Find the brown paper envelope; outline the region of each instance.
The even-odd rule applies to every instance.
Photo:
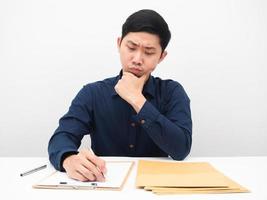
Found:
[[[180,188],[182,187],[155,187],[147,186],[143,188],[148,191],[205,191],[222,190],[232,190],[241,189],[239,188],[229,188],[207,187],[186,187]]]
[[[148,161],[140,160],[138,166],[136,181],[136,187],[147,187],[151,186],[164,187],[164,188],[169,187],[175,188],[180,187],[187,187],[191,188],[200,187],[209,188],[207,187],[235,189],[237,188],[249,191],[245,188],[244,188],[224,175],[213,167],[207,162],[172,162],[152,161]]]
[[[138,166],[136,185],[137,187],[152,186],[188,187],[227,187],[228,183],[224,176],[217,172],[209,163],[203,162],[194,163],[190,162],[173,162],[151,161],[146,161],[140,160]]]
[[[155,193],[193,193],[227,193],[248,192],[250,191],[243,187],[237,188],[169,188],[151,187],[145,187],[145,190],[151,191]]]
[[[231,189],[233,190],[219,190],[203,191],[159,191],[155,190],[155,191],[153,190],[152,192],[158,195],[176,194],[218,194],[235,193],[245,193],[249,191],[245,190],[237,190]]]

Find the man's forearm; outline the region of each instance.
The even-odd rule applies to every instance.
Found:
[[[141,123],[141,125],[154,142],[164,151],[174,159],[179,160],[183,159],[187,156],[190,151],[191,147],[191,130],[192,124],[190,116],[186,117],[184,123],[177,121],[175,122],[170,120],[165,116],[160,113],[152,104],[146,101],[144,105],[138,114],[138,117]]]

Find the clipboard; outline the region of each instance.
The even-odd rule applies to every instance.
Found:
[[[134,164],[134,161],[107,161],[106,164],[107,169],[107,173],[105,176],[105,182],[99,182],[95,181],[91,182],[84,182],[76,180],[69,178],[65,172],[55,171],[32,186],[33,188],[38,189],[65,189],[88,190],[116,190],[121,191],[127,179]]]

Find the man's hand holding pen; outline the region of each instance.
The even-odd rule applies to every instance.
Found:
[[[76,155],[72,155],[66,158],[63,162],[63,166],[66,171],[67,175],[71,178],[82,181],[105,181],[105,177],[104,175],[107,171],[105,161],[94,154],[91,150],[87,149],[83,149]]]

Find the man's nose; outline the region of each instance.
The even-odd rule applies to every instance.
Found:
[[[132,59],[134,65],[138,65],[138,66],[142,65],[143,61],[143,57],[142,52],[136,52],[133,57],[133,61]]]

